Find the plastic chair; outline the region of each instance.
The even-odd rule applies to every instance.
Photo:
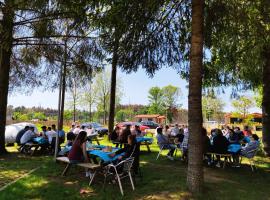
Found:
[[[111,176],[118,182],[121,194],[124,195],[121,179],[123,179],[129,177],[133,191],[135,189],[131,173],[131,169],[134,161],[134,157],[130,157],[122,161],[115,165],[114,164],[110,164],[105,167],[106,173],[105,171],[105,176],[103,186],[104,189],[108,177]]]
[[[159,157],[163,150],[168,150],[170,149],[165,146],[170,145],[172,144],[169,143],[158,143],[158,145],[160,149],[160,150],[156,158],[157,161]]]
[[[256,168],[254,157],[255,157],[257,153],[259,148],[258,148],[251,150],[245,153],[248,155],[252,155],[250,156],[241,155],[240,160],[240,165],[242,161],[243,156],[244,157],[247,158],[249,161],[250,166],[252,170],[253,173],[254,169],[257,169],[257,166]]]

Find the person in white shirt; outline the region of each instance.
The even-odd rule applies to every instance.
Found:
[[[46,133],[47,139],[48,137],[49,144],[51,144],[54,137],[55,138],[56,138],[56,134],[58,134],[53,130],[50,128],[52,127],[48,127],[48,131]]]
[[[26,143],[31,141],[36,135],[34,132],[34,127],[30,127],[30,129],[24,133],[20,140],[20,142],[22,145],[26,144]]]
[[[175,137],[175,136],[179,134],[179,129],[178,124],[175,124],[174,128],[172,128],[170,135]]]
[[[77,135],[78,135],[81,130],[80,126],[78,124],[75,129],[73,131],[74,134]]]

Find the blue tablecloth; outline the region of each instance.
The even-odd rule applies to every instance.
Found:
[[[228,152],[236,153],[241,150],[241,145],[239,144],[230,144],[228,147]]]
[[[149,137],[136,137],[137,142],[147,142],[152,143],[153,142],[153,138]]]
[[[117,148],[113,148],[113,151],[111,152],[105,152],[101,150],[88,150],[88,152],[90,155],[94,155],[98,157],[105,162],[111,162],[115,160],[120,156],[124,154],[120,154],[113,157],[108,156],[119,149]]]
[[[33,141],[39,144],[47,144],[48,142],[48,140],[42,137],[35,137],[37,138],[33,138]]]

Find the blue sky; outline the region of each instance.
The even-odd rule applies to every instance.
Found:
[[[148,104],[148,91],[151,87],[155,86],[162,87],[170,84],[179,87],[181,90],[182,96],[178,99],[183,108],[187,108],[188,95],[187,84],[185,80],[181,79],[179,74],[174,69],[170,68],[163,68],[157,72],[153,78],[149,78],[142,69],[139,70],[135,73],[127,74],[118,70],[118,76],[121,77],[122,82],[122,86],[124,95],[121,102],[123,104]],[[8,105],[30,107],[35,106],[39,106],[53,108],[57,108],[58,102],[58,91],[50,92],[51,91],[45,92],[34,90],[32,94],[27,96],[19,93],[10,95],[8,101]],[[230,92],[231,88],[228,88],[228,91],[225,92],[225,94],[220,94],[220,98],[224,101],[226,105],[224,111],[228,112],[234,110],[231,106]],[[254,108],[249,111],[254,112],[260,112],[259,108]],[[248,91],[245,95],[251,96],[253,93]]]

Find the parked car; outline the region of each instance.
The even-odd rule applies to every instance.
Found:
[[[141,125],[147,126],[151,129],[155,129],[160,126],[159,125],[159,124],[155,122],[151,121],[143,121],[139,123],[143,124]]]
[[[149,127],[141,124],[142,123],[136,122],[121,122],[115,125],[121,128],[123,127],[127,127],[125,126],[130,125],[133,129],[135,125],[138,125],[139,126],[141,131],[145,131],[145,129],[149,129]]]
[[[94,132],[97,132],[99,136],[104,136],[102,135],[108,134],[108,129],[104,127],[100,124],[96,122],[87,122],[80,125],[82,126],[89,127],[91,126],[94,130]]]
[[[26,122],[21,122],[23,123],[19,123],[8,125],[6,126],[5,133],[5,143],[10,144],[12,144],[16,142],[16,138],[19,131],[25,128],[25,126],[30,126],[34,127],[35,131],[35,133],[38,133],[37,127],[34,124]]]

